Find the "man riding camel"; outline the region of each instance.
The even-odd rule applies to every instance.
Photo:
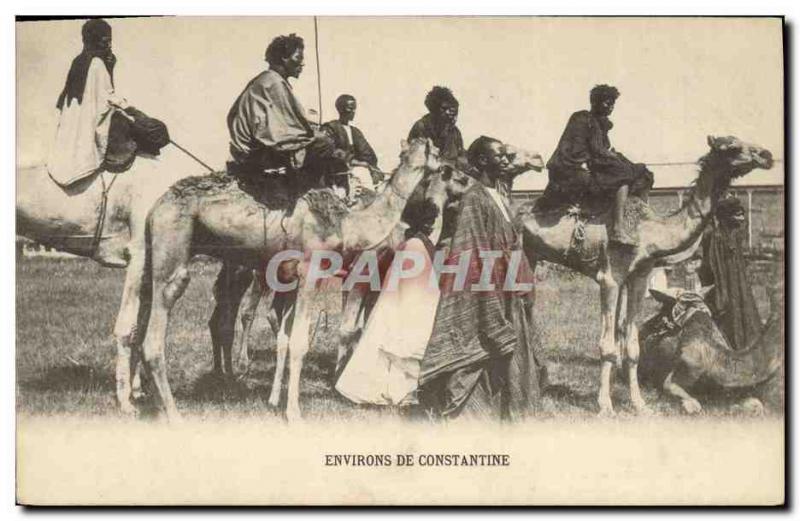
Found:
[[[344,155],[349,169],[341,174],[334,182],[342,185],[350,204],[357,204],[361,199],[361,194],[372,193],[380,182],[384,180],[384,175],[378,168],[377,156],[362,132],[352,124],[357,108],[356,98],[349,94],[342,94],[336,99],[335,104],[339,117],[322,125],[321,129],[333,142],[338,155]]]
[[[83,50],[72,62],[64,87],[58,98],[56,106],[60,112],[57,131],[47,163],[48,174],[60,185],[66,186],[86,178],[101,169],[106,158],[112,115],[115,106],[126,108],[125,100],[115,95],[113,74],[116,58],[112,51],[112,30],[110,25],[102,19],[92,19],[82,25]]]
[[[265,173],[289,169],[292,175],[301,174],[293,179],[295,186],[308,187],[318,186],[328,173],[337,172],[347,168],[345,154],[335,149],[333,141],[326,135],[315,131],[306,118],[304,108],[293,92],[288,78],[299,78],[304,66],[304,40],[295,34],[275,37],[266,49],[265,58],[270,67],[251,80],[236,100],[228,113],[227,122],[230,135],[230,151],[232,160],[228,164],[228,173],[246,180],[257,181],[264,177]]]
[[[628,195],[646,196],[653,183],[653,174],[642,164],[635,164],[611,147],[608,134],[613,125],[608,117],[613,112],[616,100],[621,95],[615,87],[607,85],[597,85],[590,92],[591,109],[575,112],[570,118],[555,151],[547,164],[550,184],[549,191],[571,201],[584,199],[594,185],[604,192],[611,191],[615,193],[613,227],[609,236],[610,241],[626,245],[635,245],[635,240],[629,236],[624,224],[624,212]]]
[[[377,156],[361,130],[352,124],[356,114],[357,104],[356,98],[348,94],[342,94],[335,100],[335,106],[339,115],[338,119],[327,122],[320,128],[332,140],[336,149],[341,151],[346,155],[348,163],[351,167],[358,166],[368,168],[372,177],[372,183],[376,185],[384,178],[378,168]]]
[[[431,139],[433,143],[440,151],[440,157],[445,160],[454,161],[465,155],[462,135],[456,124],[459,108],[459,103],[449,88],[435,85],[427,94],[425,100],[425,105],[429,112],[413,125],[408,136],[409,141],[418,138]]]

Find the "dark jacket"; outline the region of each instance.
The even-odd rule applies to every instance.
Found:
[[[555,150],[547,164],[550,180],[557,183],[561,181],[571,179],[579,172],[589,170],[596,183],[602,188],[616,188],[623,184],[637,185],[633,191],[649,190],[653,182],[653,174],[642,164],[635,164],[616,151],[612,151],[608,133],[614,124],[606,117],[598,116],[585,109],[574,113],[570,118]]]
[[[357,160],[365,162],[377,168],[377,156],[361,131],[354,126],[350,125],[352,133],[352,144],[349,140],[343,124],[337,120],[333,120],[323,124],[321,130],[327,134],[332,140],[336,149],[343,150],[350,156]]]
[[[459,129],[455,126],[441,129],[437,129],[430,114],[427,114],[415,123],[409,132],[408,139],[410,141],[416,138],[426,138],[431,139],[433,143],[440,151],[440,158],[453,161],[464,154],[464,146],[462,136]]]

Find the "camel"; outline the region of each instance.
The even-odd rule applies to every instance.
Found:
[[[337,360],[335,370],[336,376],[340,373],[353,350],[380,292],[371,290],[368,284],[356,284],[350,291],[344,292],[338,338]],[[248,362],[247,353],[248,341],[256,310],[262,299],[266,299],[269,312],[268,319],[271,331],[276,338],[280,332],[281,318],[286,302],[277,301],[275,309],[271,307],[274,301],[274,293],[254,280],[246,290],[242,284],[233,284],[233,295],[243,294],[240,319],[242,327],[239,343],[239,363],[246,366]],[[444,183],[426,185],[422,182],[412,197],[422,194],[440,210],[430,238],[434,244],[438,242],[443,231],[445,211],[449,208],[456,207],[461,197],[475,182],[472,178],[453,168],[445,167],[442,173]],[[530,171],[542,171],[544,164],[541,155],[512,145],[505,145],[510,161],[506,175],[509,181],[522,173]],[[382,278],[396,247],[406,239],[404,235],[407,225],[401,221],[381,245],[377,247]],[[271,389],[280,389],[280,380],[276,379]],[[277,404],[278,396],[271,396],[272,400]]]
[[[439,170],[438,152],[429,141],[418,140],[404,146],[399,167],[383,190],[368,207],[338,215],[315,207],[315,200],[324,206],[326,201],[336,197],[328,190],[311,190],[297,201],[292,211],[272,210],[259,203],[228,176],[208,176],[185,179],[172,186],[152,208],[146,226],[147,254],[144,275],[143,310],[137,324],[147,332],[143,345],[144,368],[149,373],[168,420],[179,420],[180,416],[167,379],[165,358],[166,340],[170,311],[189,283],[188,263],[195,254],[209,255],[234,265],[257,269],[269,262],[281,261],[276,282],[284,284],[288,273],[295,279],[297,292],[293,313],[284,313],[282,330],[292,332],[291,337],[278,340],[289,355],[289,380],[286,418],[290,421],[300,421],[299,382],[304,357],[309,348],[309,317],[306,308],[315,288],[316,274],[313,269],[324,251],[340,252],[347,262],[352,255],[383,243],[399,222],[402,211],[416,186],[431,173]],[[291,252],[299,252],[301,258],[291,259]]]
[[[241,307],[240,318],[242,329],[238,346],[238,362],[241,367],[249,367],[248,341],[256,310],[262,300],[267,302],[269,324],[273,336],[277,340],[284,311],[291,309],[294,295],[278,298],[263,282],[263,274],[244,266],[236,266],[226,261],[216,279],[213,293],[216,305],[209,323],[213,349],[213,373],[229,376],[233,375],[232,346],[235,334],[235,319]],[[409,201],[425,198],[440,209],[432,238],[435,242],[442,228],[442,213],[446,204],[457,200],[472,183],[471,177],[445,164],[440,176],[426,179],[419,183],[410,197]],[[370,291],[368,284],[359,283],[351,290],[343,292],[342,308],[347,318],[343,319],[340,335],[347,342],[340,343],[337,370],[352,344],[352,329],[360,330],[360,326],[366,319],[376,299],[377,292]],[[396,247],[405,240],[404,235],[407,225],[400,220],[383,241],[374,247],[383,273]],[[371,200],[367,198],[355,207],[366,206]],[[353,323],[352,327],[347,327],[351,319]]]
[[[666,291],[650,290],[655,299],[662,304],[662,309],[643,324],[639,333],[639,341],[643,348],[639,373],[642,383],[659,387],[668,396],[678,401],[686,414],[699,414],[702,410],[702,404],[688,392],[701,383],[710,391],[718,390],[751,389],[771,379],[780,368],[782,341],[784,337],[781,299],[783,291],[780,287],[769,288],[770,315],[759,336],[741,350],[733,350],[719,329],[704,301],[705,296],[713,286],[708,286],[697,293],[675,289]]]
[[[601,414],[614,414],[611,398],[611,373],[613,366],[622,364],[620,350],[624,350],[631,402],[636,412],[646,414],[651,411],[641,396],[637,376],[639,349],[636,319],[643,301],[649,274],[653,268],[680,262],[691,256],[699,245],[703,229],[710,220],[716,202],[733,180],[757,168],[770,169],[773,163],[772,154],[763,148],[742,142],[734,137],[708,137],[707,141],[710,151],[700,158],[698,178],[678,210],[666,216],[658,216],[640,198],[630,197],[628,211],[638,211],[640,216],[636,225],[636,233],[640,238],[636,247],[623,246],[608,242],[607,225],[610,217],[607,213],[585,223],[573,212],[539,210],[537,206],[523,206],[516,212],[523,239],[523,248],[532,268],[540,259],[563,265],[596,281],[600,287],[601,313],[601,333],[599,344],[601,359],[600,385],[597,399]]]
[[[145,223],[148,212],[157,199],[175,182],[197,171],[193,163],[189,164],[179,150],[170,144],[157,157],[141,155],[137,157],[131,169],[121,174],[99,172],[64,189],[58,186],[49,176],[45,164],[17,168],[16,229],[18,234],[62,251],[89,258],[107,267],[127,268],[121,301],[114,329],[117,347],[116,394],[123,413],[134,413],[132,398],[130,367],[135,365],[138,344],[143,340],[136,330],[137,315],[139,310],[140,290],[145,254]],[[103,205],[103,193],[107,194],[107,203]]]

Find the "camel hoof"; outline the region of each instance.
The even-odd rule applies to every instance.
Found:
[[[702,407],[697,400],[692,398],[682,399],[682,407],[685,413],[692,415],[700,413],[702,411]]]
[[[616,413],[611,405],[609,404],[606,405],[600,404],[599,412],[598,413],[598,417],[605,418],[612,418],[616,416]]]
[[[120,404],[120,411],[121,415],[128,417],[136,417],[138,412],[136,408],[133,404],[129,402],[124,403]]]
[[[304,423],[304,421],[299,410],[287,409],[286,412],[286,420],[288,424],[295,425],[300,425]]]
[[[652,408],[645,404],[640,404],[638,405],[634,405],[634,411],[637,415],[647,417],[654,416],[655,412]]]
[[[181,425],[185,423],[183,417],[179,413],[175,412],[176,413],[168,413],[165,418],[167,424],[173,426],[177,426]]]
[[[763,416],[765,413],[765,409],[763,403],[755,397],[749,397],[733,407],[732,412],[742,415],[749,416]]]
[[[275,393],[271,393],[269,398],[268,401],[268,405],[273,408],[278,408],[280,399],[279,394]]]

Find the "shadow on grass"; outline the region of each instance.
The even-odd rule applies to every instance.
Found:
[[[84,365],[70,365],[68,366],[59,366],[48,369],[42,376],[25,381],[19,381],[19,387],[23,390],[27,391],[52,392],[65,392],[76,391],[89,393],[94,392],[115,392],[115,382],[113,373],[104,368]]]
[[[583,393],[576,391],[565,385],[561,384],[553,384],[544,389],[543,396],[551,398],[558,403],[567,404],[591,412],[597,412],[598,408],[595,393]]]
[[[252,391],[247,388],[243,381],[239,380],[236,376],[224,375],[214,372],[209,372],[197,378],[192,384],[188,391],[182,391],[178,396],[179,398],[191,401],[202,402],[242,402],[252,397]]]

